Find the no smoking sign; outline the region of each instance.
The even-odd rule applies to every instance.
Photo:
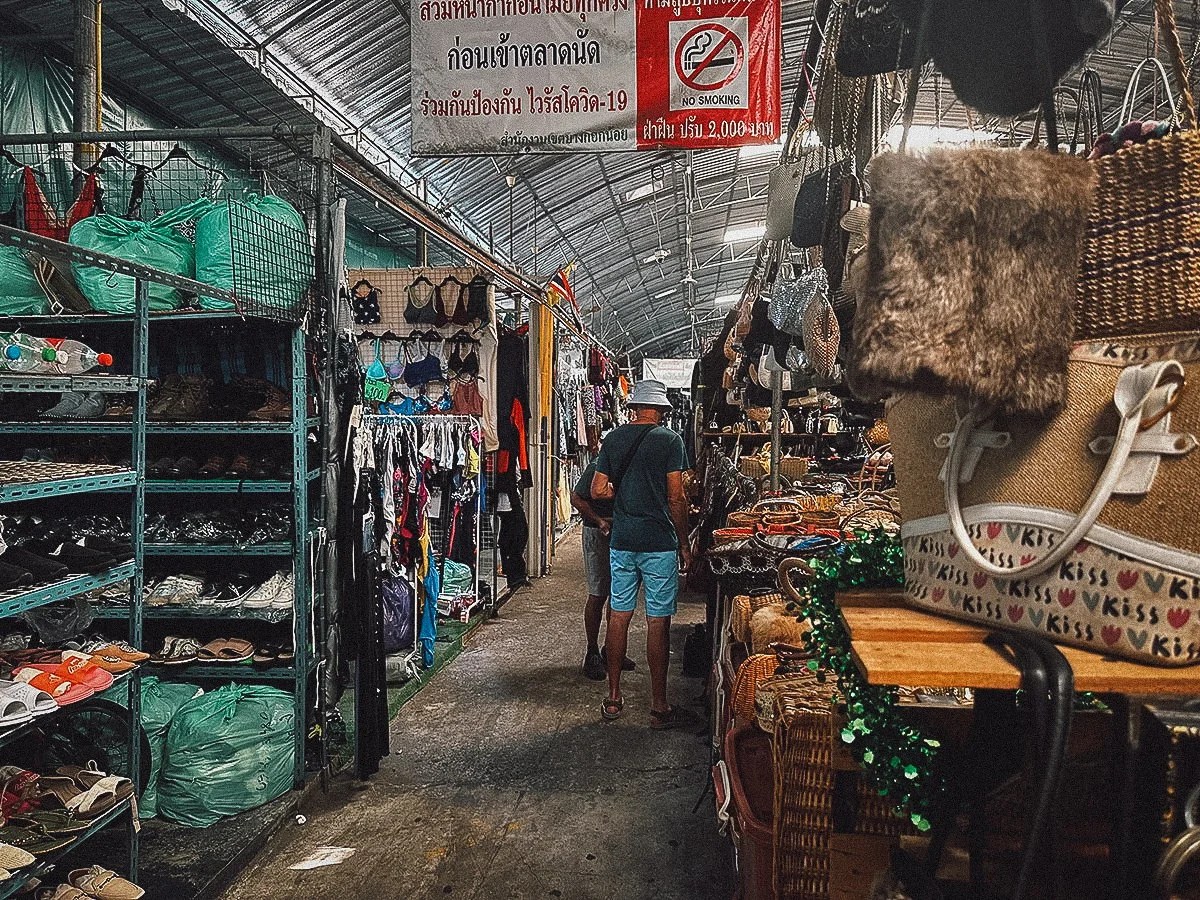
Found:
[[[748,18],[730,17],[704,20],[674,21],[670,23],[671,65],[670,107],[672,111],[712,109],[747,109],[749,105],[749,68],[747,61],[749,26]]]

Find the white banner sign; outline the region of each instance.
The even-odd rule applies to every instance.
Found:
[[[651,379],[661,381],[668,388],[690,389],[692,385],[693,372],[698,359],[675,359],[645,358],[642,362],[642,379]]]
[[[412,18],[412,148],[415,155],[568,150],[626,150],[636,148],[636,45],[636,20],[628,0],[480,0],[476,2],[414,2]]]

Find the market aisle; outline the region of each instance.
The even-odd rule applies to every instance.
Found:
[[[709,774],[707,739],[688,731],[654,732],[647,729],[648,681],[644,669],[644,617],[637,621],[630,652],[640,665],[626,683],[626,716],[616,724],[603,724],[598,716],[603,687],[580,676],[583,576],[578,537],[572,534],[560,549],[555,573],[506,604],[499,619],[480,630],[469,648],[403,709],[393,728],[393,754],[364,791],[344,788],[302,827],[291,826],[270,844],[259,861],[227,895],[228,900],[287,898],[520,898],[705,900],[732,896],[729,846],[716,832],[710,799],[693,815],[691,811]],[[703,619],[703,605],[684,602],[674,628],[671,701],[695,706],[702,685],[679,672],[687,623]],[[354,847],[356,855],[340,865],[307,871],[288,869],[321,846]]]

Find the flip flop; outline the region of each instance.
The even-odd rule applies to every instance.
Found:
[[[236,638],[214,639],[199,649],[198,654],[198,661],[202,663],[240,663],[252,661],[255,653],[255,647],[251,642]]]
[[[0,687],[0,729],[6,729],[30,722],[33,718],[33,713],[27,701]]]
[[[98,865],[94,865],[89,868],[72,870],[66,879],[71,886],[84,892],[86,896],[100,900],[138,900],[145,895],[145,890],[113,872]]]
[[[602,717],[605,721],[614,721],[621,717],[623,709],[623,697],[615,701],[607,697],[602,703],[601,711]]]
[[[0,680],[0,698],[5,699],[9,698],[24,702],[34,718],[53,713],[58,710],[59,706],[51,695],[46,692],[24,682]]]
[[[32,666],[25,666],[18,669],[13,673],[15,679],[29,684],[50,694],[60,706],[68,705],[91,697],[96,692],[90,686],[65,679],[55,673],[47,672]]]
[[[260,645],[253,655],[253,661],[255,665],[270,665],[278,661],[281,650],[278,646],[266,644],[267,645]]]

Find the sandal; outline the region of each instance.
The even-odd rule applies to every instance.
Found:
[[[24,828],[7,825],[0,828],[0,842],[24,851],[36,857],[57,851],[73,843],[76,838],[68,836],[52,836],[35,826]]]
[[[35,826],[50,835],[62,835],[71,834],[86,830],[91,827],[91,823],[80,819],[68,810],[62,809],[45,809],[18,814],[9,818],[9,822],[23,826]],[[4,860],[0,857],[0,865],[4,864]]]
[[[40,776],[37,781],[39,792],[39,800],[44,804],[56,804],[64,809],[70,800],[82,793],[81,787],[70,777]]]
[[[46,692],[24,682],[8,681],[0,680],[0,700],[13,699],[24,703],[34,718],[55,712],[59,707],[52,696]]]
[[[94,819],[110,811],[118,804],[119,800],[113,787],[104,779],[85,791],[72,798],[66,805],[67,810],[82,819]]]
[[[606,698],[602,703],[601,713],[602,717],[605,721],[614,721],[621,716],[623,709],[623,697],[613,701],[611,698]]]
[[[100,786],[111,790],[116,796],[118,801],[126,799],[133,793],[133,785],[131,780],[122,776],[110,775],[95,768],[95,763],[91,762],[87,768],[83,768],[76,766],[61,766],[56,770],[58,775],[72,779],[85,790]]]
[[[212,640],[198,650],[198,661],[204,663],[243,663],[252,661],[255,654],[255,646],[249,641],[237,638],[227,638]]]
[[[25,850],[7,843],[0,843],[0,866],[9,871],[21,868],[34,862],[34,856]]]
[[[26,667],[55,675],[67,681],[85,685],[98,693],[112,686],[114,678],[112,674],[97,666],[82,655],[72,656],[69,660],[55,664],[40,663],[30,664]]]
[[[100,900],[137,900],[145,895],[145,890],[113,872],[98,865],[94,865],[87,869],[77,869],[70,872],[67,878],[69,884],[83,892],[86,896]]]
[[[113,675],[125,674],[138,668],[137,664],[117,656],[107,655],[97,652],[74,650],[65,650],[62,655],[63,663],[72,663],[78,660],[84,660],[97,668]]]

